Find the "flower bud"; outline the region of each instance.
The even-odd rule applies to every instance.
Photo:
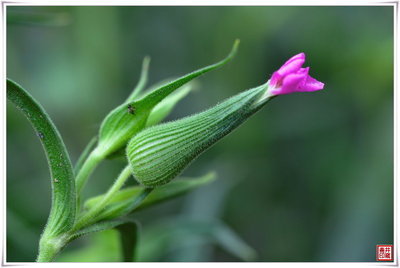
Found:
[[[158,125],[148,128],[140,132],[132,138],[127,147],[127,157],[131,167],[135,179],[147,187],[153,187],[167,183],[180,174],[196,157],[209,148],[220,139],[228,134],[263,106],[269,98],[265,94],[269,84],[264,85],[248,90],[230,98],[219,104],[203,112],[179,120]]]

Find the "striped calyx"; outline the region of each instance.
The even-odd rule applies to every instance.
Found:
[[[267,94],[268,83],[267,83],[256,88],[250,89],[232,97],[213,107],[203,112],[175,121],[154,126],[141,131],[131,139],[127,147],[127,157],[136,180],[147,187],[154,187],[160,185],[166,184],[180,174],[196,157],[232,131],[263,106],[270,98]]]

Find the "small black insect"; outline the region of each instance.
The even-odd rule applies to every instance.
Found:
[[[133,114],[135,114],[136,108],[130,104],[129,104],[127,108],[128,109],[128,113]]]

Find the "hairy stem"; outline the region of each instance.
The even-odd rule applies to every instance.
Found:
[[[89,177],[93,171],[97,166],[104,158],[103,156],[98,153],[97,148],[90,153],[90,154],[83,164],[81,168],[76,176],[76,189],[78,196],[84,187]]]
[[[38,262],[51,262],[54,258],[65,246],[69,241],[70,237],[68,233],[65,233],[57,237],[52,238],[44,237],[40,240],[39,249],[39,253],[36,260]]]
[[[87,158],[91,152],[96,146],[97,140],[98,140],[97,136],[94,136],[89,142],[82,153],[81,154],[74,167],[74,173],[77,174],[82,167],[82,166]]]
[[[92,208],[79,219],[78,220],[73,229],[78,230],[87,225],[92,223],[92,221],[104,208],[112,198],[122,187],[126,181],[131,175],[131,172],[130,167],[128,164],[123,170],[115,181],[114,183],[109,189],[102,199]]]

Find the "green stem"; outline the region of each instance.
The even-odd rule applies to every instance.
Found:
[[[69,241],[69,235],[70,234],[66,233],[54,238],[42,237],[40,241],[39,248],[39,253],[36,260],[38,262],[51,262],[54,258],[64,247]]]
[[[97,166],[104,158],[100,153],[99,155],[97,148],[90,153],[90,154],[83,164],[81,168],[76,176],[76,190],[78,195],[79,195],[86,183],[89,177],[93,171]]]
[[[77,174],[81,168],[88,156],[95,147],[98,139],[97,136],[94,136],[89,142],[82,153],[81,154],[74,167],[74,173]]]
[[[101,200],[78,220],[73,229],[75,231],[80,229],[85,226],[90,224],[93,219],[100,213],[109,202],[112,198],[122,187],[126,181],[131,175],[131,170],[129,165],[123,169],[123,170],[115,181],[114,183]]]
[[[122,171],[114,183],[101,200],[91,209],[79,219],[70,232],[61,235],[57,237],[51,237],[43,236],[40,241],[39,249],[39,253],[37,258],[37,262],[51,262],[54,258],[70,240],[71,236],[69,234],[77,231],[91,224],[95,221],[95,217],[100,213],[116,193],[119,191],[131,174],[130,166],[126,166]],[[83,186],[89,176],[100,160],[95,149],[90,155],[83,165],[79,173],[81,176],[81,185]]]

